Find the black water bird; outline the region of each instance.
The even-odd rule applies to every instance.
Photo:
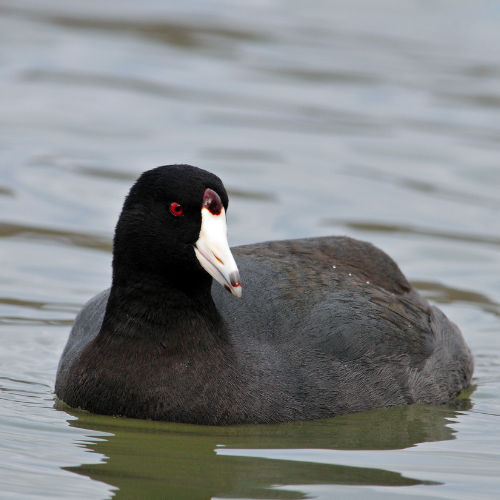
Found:
[[[450,400],[469,384],[473,368],[472,356],[460,332],[439,309],[430,305],[408,282],[392,259],[373,245],[345,237],[327,237],[268,242],[228,248],[225,215],[229,198],[219,177],[189,165],[161,166],[142,174],[128,194],[115,230],[112,286],[89,301],[77,317],[59,364],[55,388],[57,396],[69,405],[98,413],[202,424],[268,423],[322,418],[379,407],[416,403],[443,403]],[[243,279],[245,296],[240,300],[242,289],[234,255]],[[212,278],[222,284],[231,294],[212,282]]]

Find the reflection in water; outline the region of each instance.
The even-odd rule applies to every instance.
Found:
[[[458,414],[449,407],[410,406],[381,409],[322,421],[289,423],[278,425],[210,427],[107,417],[68,409],[63,404],[57,403],[79,419],[69,421],[70,426],[101,431],[112,434],[106,439],[85,444],[88,449],[107,456],[108,460],[104,463],[66,468],[69,470],[96,480],[103,481],[118,488],[116,498],[164,498],[166,491],[173,498],[200,499],[229,496],[235,498],[304,498],[304,494],[294,490],[293,485],[333,484],[404,486],[428,483],[380,468],[380,461],[374,462],[373,468],[306,462],[294,459],[294,450],[312,449],[371,450],[391,450],[411,447],[418,443],[454,439],[454,431],[446,424]],[[287,460],[268,460],[266,451],[286,450]],[[231,449],[254,450],[258,457],[230,456]],[[275,485],[288,485],[288,490],[274,489]],[[462,405],[469,406],[468,400],[462,400]],[[225,455],[215,453],[223,448]]]

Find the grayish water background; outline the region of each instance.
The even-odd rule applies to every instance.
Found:
[[[500,3],[484,1],[293,1],[261,0],[234,2],[189,0],[181,3],[155,0],[102,2],[0,0],[0,336],[0,498],[207,498],[310,498],[406,496],[410,498],[494,498],[500,489],[500,278]],[[93,416],[54,408],[53,386],[57,362],[76,312],[87,299],[110,284],[110,237],[126,191],[141,170],[172,162],[189,162],[217,173],[230,190],[229,233],[231,244],[314,235],[345,234],[371,241],[392,255],[413,283],[460,325],[476,359],[475,392],[458,408],[411,408],[383,410],[322,422],[276,426],[212,429]]]

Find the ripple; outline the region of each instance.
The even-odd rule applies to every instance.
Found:
[[[0,376],[0,390],[3,390],[7,391],[12,390],[2,384],[6,382],[9,384],[16,384],[21,386],[24,385],[33,386],[37,386],[50,389],[51,387],[45,384],[38,382],[27,380],[23,380],[5,376]],[[24,390],[16,388],[16,391],[21,392],[33,393],[33,389],[29,390]]]
[[[500,305],[490,299],[485,295],[470,290],[453,288],[439,283],[424,281],[412,281],[412,284],[418,289],[424,292],[430,292],[430,294],[425,294],[434,301],[443,304],[448,304],[460,302],[478,305],[481,310],[494,315],[500,317]]]
[[[294,111],[292,120],[289,116],[269,115],[269,108],[265,113],[259,114],[252,112],[228,112],[222,111],[205,113],[203,120],[204,123],[216,124],[231,127],[235,126],[253,129],[292,132],[299,132],[303,134],[325,135],[338,134],[350,134],[354,132],[358,135],[371,136],[388,136],[392,127],[383,121],[374,119],[357,113],[350,113],[342,111],[327,110],[312,106],[303,106]],[[275,105],[274,110],[278,109]]]
[[[97,167],[85,166],[77,166],[73,169],[78,172],[77,173],[88,176],[109,179],[130,182],[134,182],[137,178],[137,174],[114,170],[102,167]]]
[[[14,306],[38,310],[52,311],[63,312],[69,312],[74,313],[78,312],[81,306],[80,304],[46,302],[36,301],[6,297],[0,297],[0,304],[12,305]]]
[[[254,69],[262,72],[276,75],[288,80],[291,78],[308,82],[317,83],[346,84],[371,85],[380,84],[384,81],[381,77],[371,74],[354,71],[331,71],[300,68],[285,68],[265,67],[261,66]]]
[[[420,235],[449,240],[486,245],[500,246],[500,238],[484,235],[479,236],[462,233],[449,232],[444,230],[400,224],[393,224],[381,222],[376,222],[358,221],[335,218],[323,219],[323,224],[329,226],[343,226],[355,230],[371,232],[410,234]]]
[[[172,45],[184,48],[206,48],[210,42],[207,38],[212,38],[212,43],[216,43],[214,39],[227,39],[247,41],[262,41],[269,40],[269,36],[265,36],[260,33],[253,31],[224,26],[209,26],[205,24],[190,24],[179,22],[170,22],[166,20],[152,20],[104,18],[62,15],[39,16],[40,21],[46,21],[60,26],[88,30],[96,30],[103,31],[108,35],[116,33],[128,35],[133,34],[146,38],[151,38]]]
[[[57,319],[35,318],[29,318],[17,316],[0,316],[0,325],[5,325],[18,326],[22,325],[27,326],[70,326],[74,323],[74,319],[66,320],[68,319]]]
[[[182,48],[193,49],[206,49],[207,45],[219,45],[221,41],[227,47],[228,40],[239,41],[251,41],[255,42],[270,40],[270,36],[256,31],[221,25],[209,25],[205,22],[192,24],[179,21],[175,22],[164,19],[148,19],[126,18],[120,19],[116,14],[113,18],[97,17],[91,17],[83,15],[58,14],[54,12],[44,12],[23,8],[18,8],[3,5],[0,9],[2,14],[38,22],[51,24],[67,28],[100,31],[104,31],[108,35],[128,36],[133,35],[144,38],[151,39]]]
[[[187,90],[176,86],[170,86],[164,83],[156,83],[149,80],[127,76],[99,73],[95,72],[54,70],[33,68],[22,72],[20,75],[20,81],[35,82],[46,81],[51,83],[70,84],[81,86],[88,85],[86,86],[106,87],[114,89],[125,90],[144,93],[150,95],[172,98],[180,98],[188,96],[191,100],[195,96]]]
[[[219,160],[223,160],[227,159],[231,160],[255,162],[264,162],[283,163],[284,159],[283,155],[275,151],[252,149],[242,149],[220,148],[208,148],[200,150],[200,154],[205,157]]]
[[[462,74],[469,77],[482,78],[495,78],[500,76],[500,66],[491,64],[476,63],[474,64],[470,64],[462,68],[460,72]]]
[[[86,248],[109,252],[112,250],[112,241],[110,237],[89,233],[85,233],[70,231],[65,231],[42,227],[0,222],[0,238],[16,238],[21,239],[44,240],[77,247]]]
[[[18,77],[21,82],[46,82],[54,84],[73,85],[80,87],[85,86],[127,91],[165,98],[213,105],[216,104],[223,108],[238,106],[256,108],[264,110],[280,110],[288,112],[293,108],[293,103],[281,102],[277,100],[248,96],[243,96],[225,91],[221,92],[210,90],[201,90],[188,87],[184,84],[168,84],[164,82],[156,82],[149,79],[128,75],[121,75],[82,71],[75,71],[41,68],[32,68],[21,71]]]
[[[252,200],[258,201],[273,202],[279,201],[278,200],[277,196],[272,193],[259,191],[255,191],[251,190],[228,187],[227,190],[230,197]]]
[[[342,171],[343,175],[359,177],[388,184],[392,184],[425,194],[437,194],[444,198],[450,199],[463,203],[465,202],[479,206],[485,206],[489,208],[500,208],[500,203],[499,199],[486,196],[484,194],[478,195],[468,192],[447,188],[432,183],[428,181],[424,181],[397,174],[396,172],[387,173],[375,167],[369,166],[351,165]]]
[[[0,186],[0,196],[5,196],[12,197],[14,196],[14,192],[12,189],[2,186]]]
[[[113,169],[100,165],[92,164],[92,160],[83,159],[76,156],[56,153],[45,153],[31,156],[30,164],[36,166],[41,165],[53,167],[67,171],[71,171],[81,175],[121,181],[132,182],[136,180],[138,176],[137,172],[132,173],[121,170]]]
[[[449,101],[454,101],[460,104],[469,104],[475,108],[480,107],[484,107],[488,109],[500,109],[500,95],[496,94],[479,93],[473,94],[460,93],[456,93],[446,92],[448,93],[443,93],[435,94],[440,98]]]

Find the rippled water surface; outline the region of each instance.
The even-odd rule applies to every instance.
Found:
[[[2,498],[271,498],[384,498],[391,495],[412,498],[495,498],[500,490],[500,59],[500,4],[486,1],[277,1],[103,1],[99,2],[0,0],[0,335],[0,481]],[[393,256],[416,287],[460,325],[475,357],[475,391],[449,407],[413,407],[378,410],[324,421],[281,425],[211,428],[96,416],[55,405],[53,386],[58,359],[76,312],[87,299],[110,284],[111,234],[126,191],[141,170],[172,162],[192,163],[218,173],[230,191],[229,231],[231,244],[314,235],[345,234],[372,241]]]

